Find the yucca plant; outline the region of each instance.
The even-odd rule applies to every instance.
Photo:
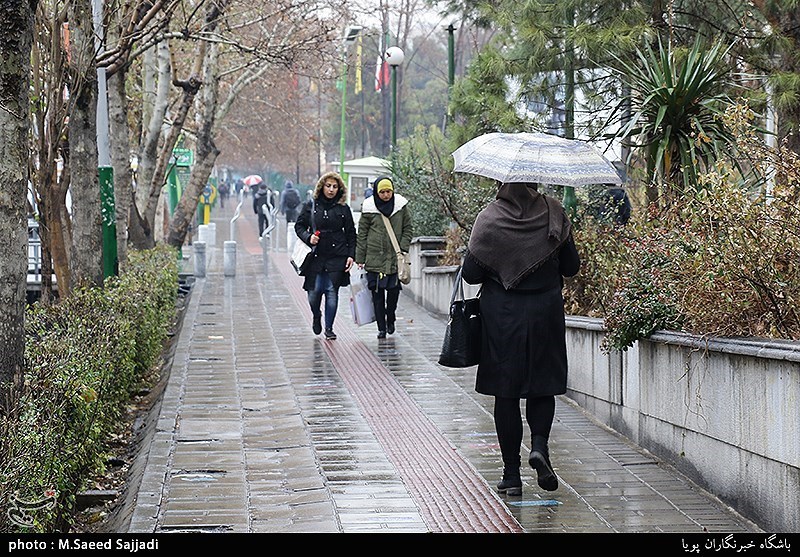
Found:
[[[637,50],[634,64],[615,56],[622,79],[632,90],[631,106],[632,117],[615,136],[639,151],[647,163],[648,174],[652,186],[665,186],[678,193],[685,187],[697,187],[699,172],[703,171],[724,152],[731,153],[735,142],[721,117],[730,102],[725,91],[730,85],[730,66],[725,61],[730,48],[718,43],[708,48],[698,41],[682,56],[659,43],[656,51],[651,47]]]

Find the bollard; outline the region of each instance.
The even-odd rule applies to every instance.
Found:
[[[198,226],[198,230],[197,241],[206,244],[208,243],[209,232],[208,225],[203,224]]]
[[[206,246],[205,242],[197,241],[193,243],[194,257],[194,275],[198,278],[204,278],[206,275]]]
[[[208,227],[208,245],[212,247],[216,247],[216,223],[212,222],[207,225]]]
[[[229,277],[235,276],[236,264],[236,241],[224,241],[224,248],[223,260],[224,268],[224,276]]]

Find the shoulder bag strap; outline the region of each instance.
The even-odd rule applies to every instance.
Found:
[[[391,241],[395,250],[398,255],[401,251],[390,221],[385,215],[381,213],[383,220]]]
[[[450,303],[451,307],[456,300],[458,295],[458,300],[464,300],[466,299],[464,291],[462,276],[463,265],[459,267],[454,283]],[[479,298],[482,291],[483,285],[482,283],[476,295],[476,298]]]
[[[454,283],[450,303],[451,308],[452,304],[456,301],[457,294],[460,300],[464,300],[463,284],[462,279],[462,268],[460,265]]]
[[[310,216],[311,224],[311,235],[313,235],[316,230],[315,221],[315,200],[312,195],[311,204]],[[317,246],[314,245],[309,247],[313,248],[312,251],[315,251]]]

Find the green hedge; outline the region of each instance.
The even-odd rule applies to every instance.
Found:
[[[58,304],[47,306],[35,304],[26,317],[26,360],[25,383],[12,413],[0,421],[0,529],[5,532],[52,532],[69,530],[77,494],[94,474],[102,471],[107,457],[106,443],[120,426],[120,418],[133,393],[146,383],[157,366],[171,324],[174,320],[177,288],[177,253],[171,248],[159,247],[153,250],[131,253],[129,270],[121,276],[108,279],[103,287],[79,290]]]

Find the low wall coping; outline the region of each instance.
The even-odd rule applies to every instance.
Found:
[[[718,352],[793,362],[800,362],[800,342],[789,340],[736,337],[729,338],[717,337],[707,337],[686,333],[670,331],[657,331],[645,340]],[[571,315],[566,317],[567,326],[601,332],[606,331],[602,319]]]
[[[422,274],[448,274],[456,272],[459,268],[459,265],[449,265],[447,266],[442,266],[426,267],[422,269]]]

